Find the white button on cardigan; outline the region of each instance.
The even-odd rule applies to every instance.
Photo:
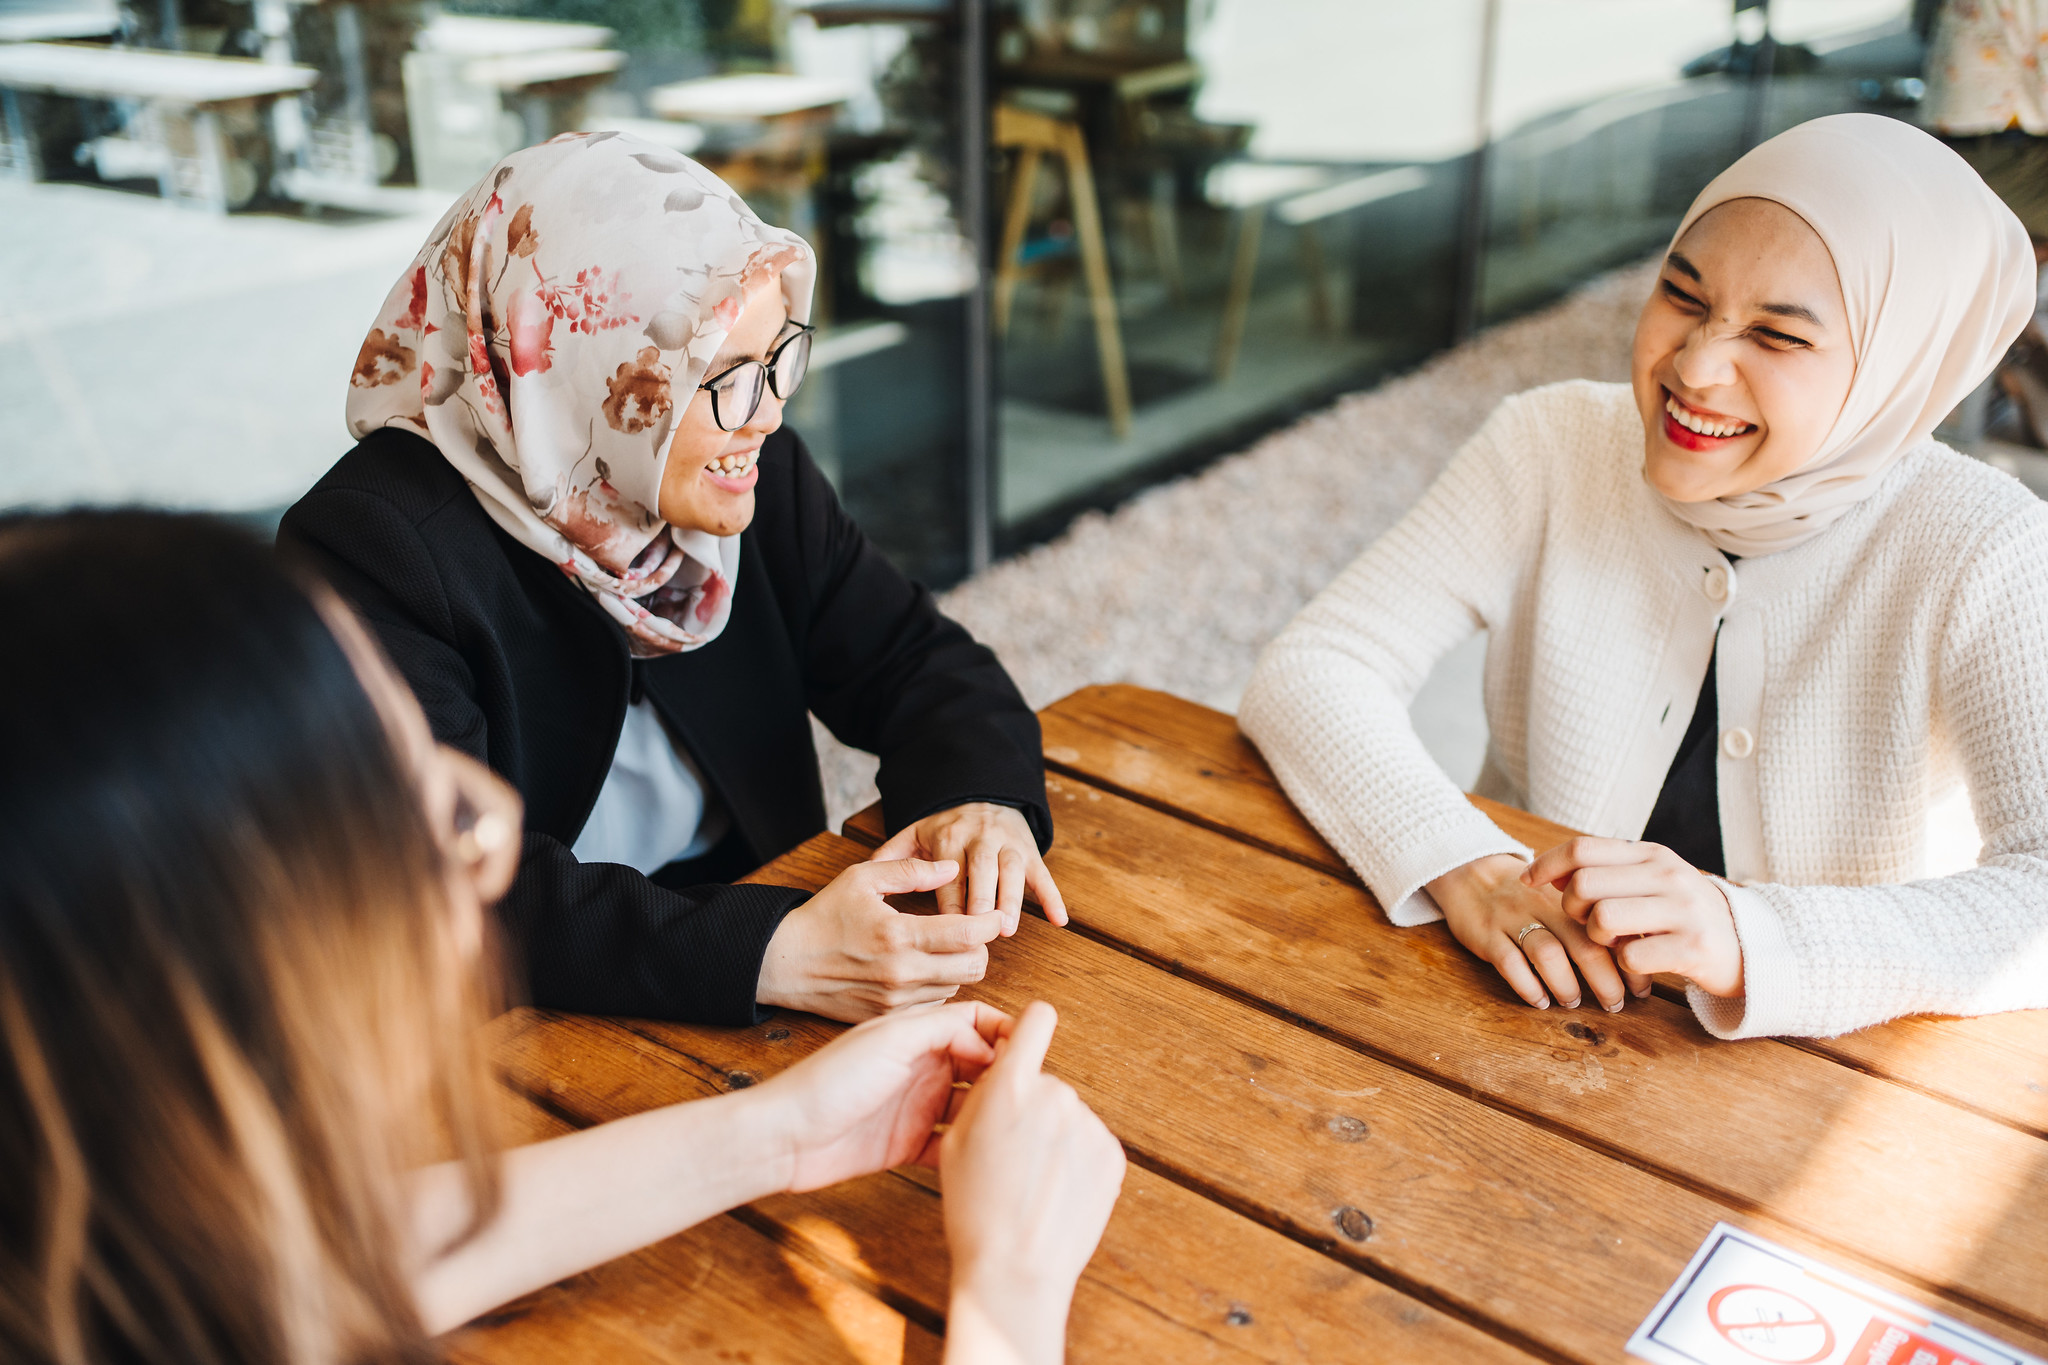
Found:
[[[1693,1000],[1703,1024],[1722,1036],[1834,1034],[1909,1012],[1975,1013],[2048,1005],[2048,508],[2014,480],[1931,442],[1907,454],[1866,501],[1810,542],[1733,567],[1699,532],[1676,519],[1641,479],[1642,424],[1628,387],[1574,381],[1507,400],[1413,510],[1312,602],[1266,650],[1239,715],[1293,799],[1402,925],[1438,917],[1423,884],[1483,854],[1524,851],[1465,801],[1416,740],[1405,709],[1438,657],[1478,630],[1490,631],[1484,683],[1491,741],[1478,790],[1592,834],[1638,838],[1689,722],[1710,655],[1717,651],[1719,817],[1748,990],[1744,1001]],[[1965,781],[1984,843],[1979,867],[1927,881],[1930,814]]]

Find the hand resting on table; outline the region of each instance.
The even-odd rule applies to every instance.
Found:
[[[1521,874],[1525,885],[1560,891],[1562,909],[1593,943],[1608,948],[1625,971],[1641,975],[1667,971],[1686,977],[1714,996],[1732,997],[1744,994],[1743,956],[1729,901],[1717,880],[1700,872],[1667,847],[1654,843],[1579,836],[1544,853]]]
[[[1070,1088],[1039,1071],[1056,1022],[1050,1006],[1034,1003],[1020,1021],[980,1003],[962,1002],[905,1010],[862,1024],[764,1083],[711,1098],[666,1106],[504,1153],[502,1210],[472,1236],[458,1241],[471,1214],[462,1169],[453,1161],[413,1172],[408,1184],[413,1290],[428,1331],[443,1331],[514,1297],[665,1237],[717,1213],[780,1191],[801,1192],[910,1163],[940,1168],[954,1280],[946,1359],[949,1365],[1053,1365],[1062,1358],[1068,1304],[1117,1199],[1125,1164],[1121,1146]]]
[[[865,862],[846,869],[815,896],[789,913],[769,943],[755,997],[763,1004],[804,1011],[847,1022],[863,1020],[900,1007],[948,1000],[961,986],[981,980],[987,965],[987,943],[997,936],[1001,924],[996,916],[914,915],[897,911],[883,899],[888,895],[937,890],[956,881],[958,863],[902,858]]]
[[[1474,954],[1495,967],[1519,997],[1536,1008],[1548,1008],[1554,998],[1570,1009],[1581,1005],[1580,975],[1604,1010],[1620,1011],[1630,990],[1639,996],[1649,993],[1649,978],[1619,971],[1608,948],[1591,940],[1581,925],[1565,912],[1557,893],[1548,886],[1527,882],[1522,859],[1501,853],[1476,859],[1427,884],[1454,937]]]
[[[1025,817],[1017,809],[992,803],[972,802],[932,814],[897,832],[875,852],[875,859],[912,858],[958,861],[963,872],[959,879],[936,890],[940,913],[999,914],[1002,937],[1015,934],[1026,893],[1039,904],[1052,924],[1064,926],[1068,920],[1063,900],[1043,860]]]

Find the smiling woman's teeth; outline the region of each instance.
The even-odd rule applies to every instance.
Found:
[[[1752,429],[1752,424],[1739,421],[1720,423],[1711,422],[1692,413],[1679,404],[1675,398],[1667,396],[1666,410],[1680,425],[1696,433],[1714,437],[1727,437],[1742,434]]]
[[[750,452],[742,455],[727,456],[711,461],[707,467],[709,471],[726,477],[741,477],[752,469],[758,457],[758,452]]]

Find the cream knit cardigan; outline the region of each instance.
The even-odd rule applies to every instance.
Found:
[[[1300,613],[1262,655],[1239,716],[1291,797],[1403,926],[1440,917],[1423,884],[1481,855],[1527,851],[1470,806],[1417,740],[1405,709],[1439,657],[1478,630],[1490,630],[1483,688],[1491,735],[1479,791],[1592,834],[1639,837],[1690,719],[1719,629],[1717,777],[1729,896],[1745,960],[1746,1000],[1690,995],[1701,1024],[1719,1036],[1832,1035],[1912,1012],[1975,1014],[2048,1005],[2048,507],[2011,478],[1930,441],[1905,455],[1870,497],[1821,535],[1790,550],[1733,564],[1666,509],[1641,477],[1642,425],[1628,386],[1571,381],[1507,399],[1420,502]],[[1977,867],[1925,881],[1930,812],[1965,782],[1983,846]]]

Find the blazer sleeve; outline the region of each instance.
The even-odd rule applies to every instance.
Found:
[[[793,446],[793,535],[803,578],[804,619],[799,625],[806,698],[810,709],[842,742],[880,755],[878,779],[886,823],[892,832],[937,811],[977,800],[1005,804],[1024,812],[1041,852],[1051,847],[1053,828],[1045,792],[1039,723],[995,654],[940,611],[930,591],[899,573],[860,531],[798,439]]]
[[[764,952],[785,914],[810,896],[800,889],[747,885],[665,889],[626,865],[582,862],[556,837],[528,831],[514,885],[496,908],[514,980],[525,979],[532,1003],[559,1010],[734,1025],[754,1024],[767,1016],[755,1000]],[[489,732],[471,669],[458,643],[466,629],[420,530],[392,504],[360,490],[318,490],[286,514],[279,544],[310,551],[312,562],[358,610],[419,699],[436,738],[488,764]]]

